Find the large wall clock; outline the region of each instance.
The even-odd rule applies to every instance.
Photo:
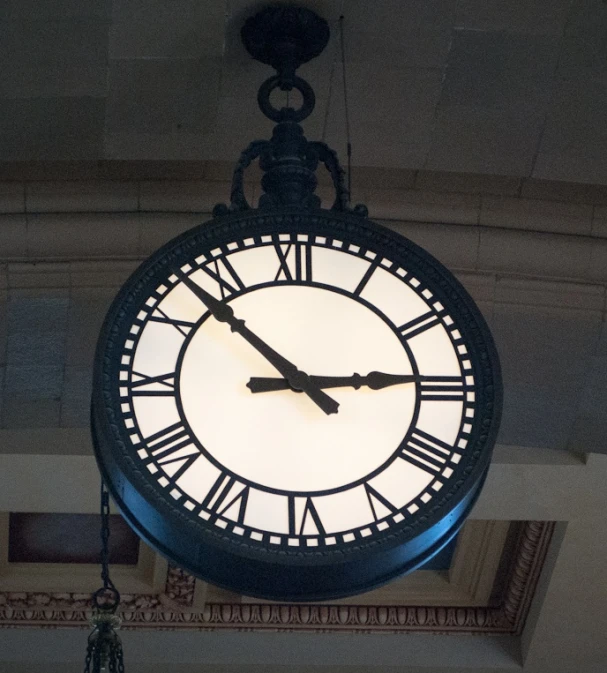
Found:
[[[497,356],[486,324],[467,292],[439,262],[405,238],[341,207],[330,211],[310,206],[311,186],[297,205],[267,201],[260,210],[236,208],[170,242],[146,261],[124,286],[109,312],[99,341],[92,407],[93,434],[100,470],[123,514],[144,539],[178,565],[211,582],[248,595],[284,600],[318,600],[362,592],[419,566],[452,538],[473,506],[486,474],[500,416],[501,386]],[[275,180],[266,182],[266,193],[280,197],[280,148],[276,141],[265,167]],[[309,184],[310,151],[301,158],[301,183]],[[282,120],[283,127],[299,128],[294,120]]]

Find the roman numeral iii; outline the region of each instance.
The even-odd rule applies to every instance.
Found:
[[[415,429],[406,443],[401,448],[399,457],[428,473],[436,474],[442,471],[446,465],[452,450],[451,446],[433,436],[418,429]]]
[[[465,397],[465,391],[464,382],[462,378],[458,376],[425,376],[421,383],[421,399],[431,401],[464,401]]]

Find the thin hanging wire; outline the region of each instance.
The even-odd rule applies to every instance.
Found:
[[[344,28],[344,15],[342,14],[339,19],[342,72],[344,102],[346,131],[347,151],[347,176],[348,192],[351,196],[351,166],[352,152],[350,126],[347,83],[346,74],[346,60],[345,51]]]
[[[339,51],[339,46],[335,40],[334,47],[334,52],[329,75],[329,79],[327,97],[327,101],[325,109],[321,139],[322,142],[326,142],[326,137],[331,104],[332,100],[334,75],[336,67]],[[344,0],[341,1],[340,14],[343,12]]]

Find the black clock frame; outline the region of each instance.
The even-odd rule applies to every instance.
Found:
[[[479,494],[486,475],[500,419],[502,395],[500,368],[495,347],[485,322],[470,296],[450,272],[421,248],[388,229],[347,212],[285,208],[279,210],[251,211],[221,216],[174,239],[141,265],[122,289],[111,308],[102,329],[96,357],[91,418],[96,456],[103,476],[112,495],[127,520],[148,543],[173,562],[205,580],[248,595],[290,601],[331,599],[368,590],[418,567],[438,551],[456,534]],[[303,232],[353,243],[392,260],[414,274],[447,309],[470,348],[469,356],[475,381],[476,411],[466,451],[444,488],[423,509],[367,540],[324,548],[275,549],[228,535],[195,519],[143,474],[121,427],[117,386],[120,351],[141,304],[170,273],[200,255],[237,239],[275,233],[299,233]]]

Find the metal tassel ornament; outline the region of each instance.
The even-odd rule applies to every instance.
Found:
[[[92,600],[94,612],[90,622],[93,630],[89,636],[85,661],[84,673],[124,673],[124,666],[122,644],[120,639],[116,632],[120,627],[122,619],[116,614],[120,601],[120,594],[109,577],[109,494],[103,480],[101,486],[101,538],[102,542],[101,561],[102,570],[101,575],[103,586],[92,595]]]

